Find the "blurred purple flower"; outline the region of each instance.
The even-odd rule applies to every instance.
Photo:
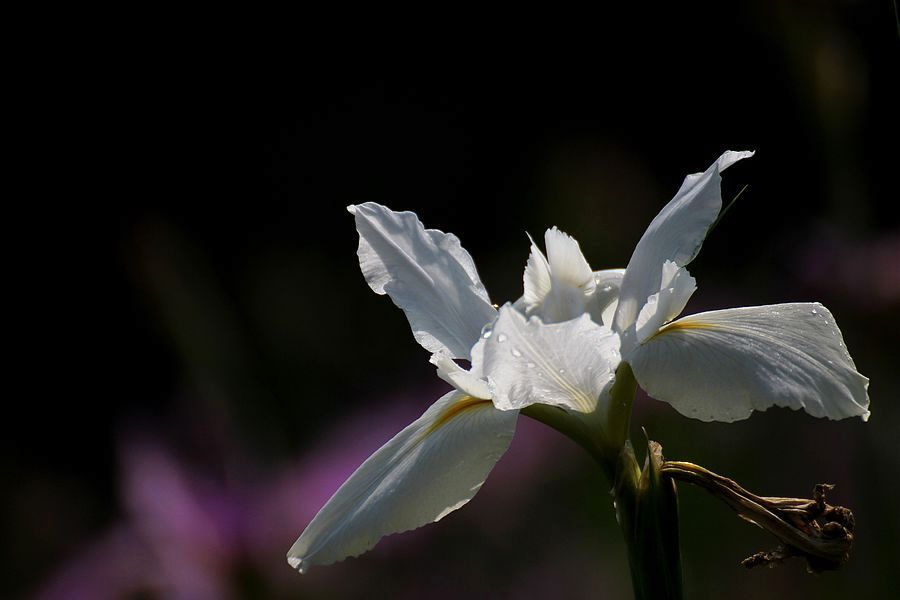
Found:
[[[204,469],[189,465],[163,440],[148,434],[123,436],[119,448],[120,466],[120,495],[125,517],[99,538],[83,546],[70,561],[54,572],[36,596],[42,600],[116,598],[146,592],[170,598],[231,598],[239,570],[251,565],[269,587],[282,590],[296,589],[295,573],[280,560],[293,532],[309,522],[318,509],[368,455],[421,410],[421,398],[431,398],[441,390],[425,389],[420,393],[367,404],[367,408],[347,417],[295,462],[267,470],[246,457]],[[491,537],[500,537],[513,522],[507,518],[510,496],[522,494],[523,485],[533,484],[553,464],[557,472],[567,451],[575,454],[570,443],[543,426],[523,418],[518,425],[529,432],[517,438],[478,499],[481,510],[469,513],[468,519]],[[383,544],[387,552],[414,552],[429,530],[392,537]],[[312,587],[344,577],[339,570],[327,570],[307,586]]]
[[[125,444],[120,450],[122,500],[128,517],[99,540],[91,544],[60,570],[37,596],[49,600],[59,598],[115,598],[142,592],[152,592],[175,598],[228,598],[223,575],[235,551],[234,541],[229,538],[220,501],[228,496],[204,495],[185,468],[175,460],[171,452],[154,440]]]

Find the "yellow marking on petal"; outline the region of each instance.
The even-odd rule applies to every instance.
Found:
[[[669,323],[663,327],[652,337],[675,331],[704,330],[712,330],[719,329],[719,326],[715,324],[701,321],[694,321],[687,319],[683,319]]]
[[[466,411],[476,408],[482,408],[486,404],[491,404],[491,400],[486,400],[469,396],[466,396],[457,401],[446,409],[427,430],[423,437],[430,435],[456,417]]]

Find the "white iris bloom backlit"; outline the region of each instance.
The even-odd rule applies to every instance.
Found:
[[[667,402],[684,415],[707,421],[734,421],[746,418],[754,411],[774,406],[802,409],[814,416],[835,419],[857,416],[868,419],[867,378],[858,373],[832,314],[819,303],[791,303],[703,312],[676,320],[697,286],[685,267],[696,257],[709,230],[722,209],[720,172],[738,161],[753,155],[749,152],[726,152],[704,172],[687,176],[675,196],[653,220],[636,247],[621,280],[612,280],[609,286],[619,293],[602,311],[600,320],[586,307],[597,326],[610,324],[612,332],[619,336],[621,358],[631,366],[638,384],[652,397]],[[521,384],[531,373],[526,364],[506,359],[503,349],[488,340],[483,351],[485,359],[484,373],[493,386],[494,404],[501,408],[518,408],[542,401],[542,390]],[[563,310],[557,298],[570,296],[573,279],[568,274],[560,285],[537,248],[533,247],[526,271],[524,304],[528,313],[557,315]],[[539,339],[513,306],[502,307],[495,332],[530,340],[529,348],[540,349]],[[558,268],[570,275],[587,265],[573,241],[567,264]],[[574,317],[573,302],[568,302],[568,318]],[[553,293],[558,285],[566,286],[563,293]],[[528,293],[529,288],[542,290],[540,294]]]
[[[818,303],[795,303],[712,311],[677,319],[697,285],[684,267],[693,260],[721,210],[721,171],[753,153],[726,152],[704,172],[690,175],[640,239],[626,269],[592,271],[575,240],[554,227],[545,233],[546,257],[533,241],[523,280],[523,297],[495,310],[471,259],[454,235],[424,228],[414,213],[392,211],[373,202],[350,207],[360,238],[358,253],[362,273],[375,293],[386,294],[405,312],[416,340],[429,352],[440,377],[455,387],[365,461],[327,502],[288,552],[288,562],[302,573],[313,565],[328,564],[369,550],[385,535],[413,529],[438,520],[471,500],[513,438],[519,411],[533,404],[554,405],[571,414],[603,414],[620,363],[628,362],[638,383],[654,398],[670,403],[680,413],[703,420],[735,421],[772,406],[802,408],[818,418],[868,417],[867,379],[858,373],[831,313]],[[453,359],[471,360],[471,370],[462,369]]]

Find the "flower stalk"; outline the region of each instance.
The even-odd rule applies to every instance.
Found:
[[[608,456],[616,451],[612,482],[616,515],[626,543],[634,593],[637,600],[654,599],[679,600],[683,597],[678,525],[677,495],[674,481],[661,475],[661,468],[664,462],[660,445],[648,439],[643,468],[639,465],[629,436],[632,406],[637,386],[632,370],[626,362],[618,367],[607,410],[607,429],[605,443]]]
[[[647,454],[643,468],[639,470],[631,442],[627,443],[621,454],[614,488],[616,514],[627,545],[633,587],[636,600],[655,599],[680,600],[683,596],[679,541],[677,496],[674,481],[661,475],[663,460],[660,444],[648,440]]]
[[[632,405],[637,385],[630,367],[623,363],[617,370],[608,403],[600,403],[593,413],[581,414],[546,405],[531,405],[521,413],[562,432],[584,448],[598,462],[611,485],[616,515],[626,543],[635,598],[639,600],[654,599],[680,600],[683,596],[678,527],[677,497],[674,480],[662,475],[661,469],[664,463],[660,445],[647,439],[647,453],[643,467],[638,463],[629,435]]]

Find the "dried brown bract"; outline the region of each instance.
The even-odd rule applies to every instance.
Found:
[[[832,506],[826,502],[826,494],[835,487],[829,484],[816,484],[811,499],[758,496],[746,490],[734,481],[692,463],[666,460],[661,469],[663,475],[700,486],[729,505],[740,517],[775,535],[781,543],[774,550],[756,553],[740,563],[748,569],[763,565],[772,567],[793,556],[805,558],[809,571],[814,573],[838,569],[848,560],[853,541],[854,519],[851,510],[840,506]]]

